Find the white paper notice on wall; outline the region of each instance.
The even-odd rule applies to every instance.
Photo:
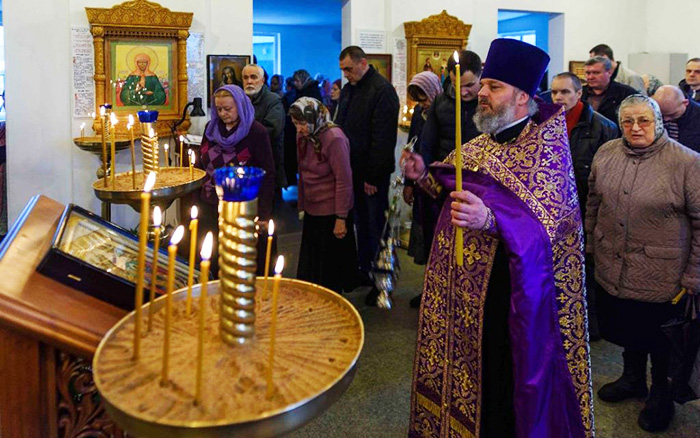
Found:
[[[71,34],[72,50],[73,82],[73,117],[77,118],[82,117],[90,117],[90,115],[95,109],[94,61],[93,40],[89,28],[74,27]]]
[[[406,82],[407,78],[406,55],[406,40],[403,38],[395,38],[394,41],[393,66],[393,84],[399,97],[401,103],[405,105],[406,99]]]
[[[187,63],[188,85],[188,102],[192,101],[194,97],[206,98],[206,70],[204,50],[204,34],[200,32],[191,32],[187,40]],[[206,99],[203,100],[206,104]]]
[[[357,29],[357,43],[366,53],[386,53],[386,32],[381,30],[361,30]]]

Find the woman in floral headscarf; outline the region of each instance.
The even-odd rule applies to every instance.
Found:
[[[274,192],[275,169],[270,141],[265,127],[254,119],[254,106],[241,88],[235,85],[226,85],[218,88],[214,95],[210,122],[206,125],[200,149],[200,159],[196,160],[196,166],[206,171],[207,175],[205,182],[195,201],[199,209],[199,235],[203,239],[207,231],[213,231],[215,240],[218,235],[218,212],[217,208],[219,200],[215,190],[214,173],[216,169],[230,165],[252,166],[261,168],[266,171],[258,198],[258,211],[260,225],[264,228],[271,217]],[[265,247],[263,241],[262,250],[258,247],[258,273],[262,274],[264,270]],[[214,276],[218,271],[218,255],[211,258]],[[190,245],[179,245],[186,248]],[[219,247],[215,243],[214,250]]]
[[[302,239],[297,274],[298,278],[325,286],[338,292],[349,291],[357,287],[357,254],[352,220],[353,192],[348,139],[340,128],[331,122],[328,109],[315,98],[301,97],[290,107],[289,114],[297,130],[297,146],[299,173],[298,196],[298,208],[304,215]]]

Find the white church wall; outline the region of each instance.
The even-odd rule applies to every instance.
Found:
[[[98,162],[97,158],[77,149],[70,140],[79,134],[80,119],[72,118],[71,97],[71,27],[88,27],[84,6],[107,7],[117,4],[116,0],[33,0],[29,2],[12,1],[3,4],[6,50],[8,177],[9,219],[11,224],[32,195],[42,193],[64,203],[73,202],[99,212],[99,204],[90,187]],[[386,34],[387,53],[392,53],[394,38],[403,38],[403,22],[423,19],[444,9],[473,26],[469,47],[484,57],[492,40],[497,36],[497,9],[527,10],[565,14],[557,18],[554,28],[564,35],[558,37],[551,31],[550,46],[559,48],[562,54],[553,58],[552,70],[566,70],[570,60],[585,60],[592,45],[603,42],[612,46],[618,59],[627,62],[628,54],[642,52],[687,52],[692,56],[699,55],[694,38],[694,18],[700,10],[698,0],[673,0],[662,3],[645,0],[590,0],[586,2],[571,0],[435,0],[431,1],[405,0],[344,0],[342,12],[343,28],[343,45],[356,42],[358,30],[383,30]],[[252,52],[252,0],[159,0],[160,4],[172,10],[195,12],[191,31],[205,33],[205,53],[248,54]],[[133,227],[137,217],[125,206],[113,207],[113,218],[123,226]],[[130,164],[128,154],[120,153],[117,170],[126,170]],[[195,120],[193,132],[201,132],[204,120]],[[655,30],[671,24],[673,30]]]
[[[71,106],[72,92],[71,27],[89,27],[84,7],[110,7],[118,3],[113,0],[34,0],[30,2],[7,2],[4,6],[7,78],[7,89],[8,199],[9,221],[13,222],[29,199],[35,194],[41,193],[63,203],[75,203],[95,212],[100,213],[100,205],[91,188],[99,162],[98,158],[78,149],[70,140],[80,134],[80,123],[87,122],[86,134],[90,133],[90,119],[73,119]],[[228,54],[252,54],[252,0],[159,0],[161,5],[175,11],[195,12],[191,31],[204,33],[205,53]],[[114,222],[129,228],[137,224],[137,216],[129,206],[112,206],[112,217]],[[130,155],[125,151],[117,155],[117,172],[130,169]],[[203,120],[194,120],[191,132],[199,134],[203,128]]]

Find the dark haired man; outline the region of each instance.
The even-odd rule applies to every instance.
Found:
[[[349,46],[342,50],[339,57],[340,68],[348,82],[342,89],[335,122],[342,128],[350,143],[351,163],[355,201],[354,205],[355,225],[357,234],[359,267],[363,275],[368,278],[372,262],[377,252],[384,227],[385,213],[389,206],[388,199],[390,177],[395,167],[394,151],[397,140],[399,101],[395,88],[368,63],[364,52],[359,46]],[[376,305],[378,290],[374,287],[365,299],[368,305]]]
[[[700,102],[700,58],[692,58],[686,63],[685,78],[679,82],[679,86],[688,98],[696,102]]]
[[[611,80],[627,85],[635,89],[638,93],[646,95],[646,89],[643,78],[638,74],[632,70],[623,66],[621,62],[615,61],[612,50],[607,44],[598,44],[589,51],[589,54],[591,58],[598,56],[603,57],[611,61],[613,70]]]
[[[617,82],[612,81],[613,68],[612,63],[607,57],[596,56],[587,60],[584,64],[587,85],[583,87],[582,100],[590,104],[593,109],[611,121],[618,123],[617,112],[622,101],[628,96],[637,93],[635,89],[627,85]]]

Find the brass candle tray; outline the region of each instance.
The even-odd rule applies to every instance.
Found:
[[[82,150],[101,157],[102,155],[102,136],[90,136],[88,137],[77,137],[73,139],[74,143]],[[130,148],[130,138],[126,136],[117,136],[115,139],[115,150],[119,151]],[[108,138],[105,143],[107,157],[111,156],[111,144]]]
[[[193,287],[193,313],[187,317],[185,310],[186,289],[174,292],[169,375],[166,385],[161,385],[161,368],[163,353],[165,296],[154,301],[153,331],[142,334],[140,361],[133,361],[133,312],[125,317],[106,334],[96,352],[93,362],[94,380],[110,417],[129,433],[142,437],[214,438],[225,437],[263,438],[282,435],[302,426],[334,403],[352,382],[364,340],[364,328],[359,314],[348,301],[328,289],[299,280],[281,279],[279,294],[272,396],[266,398],[271,306],[272,300],[260,300],[262,280],[258,279],[256,338],[251,344],[229,347],[219,337],[219,282],[208,282],[207,293],[202,396],[200,404],[194,404],[200,284]],[[146,319],[150,309],[145,304],[142,314]]]
[[[188,194],[200,188],[204,183],[206,176],[206,172],[198,168],[193,168],[193,178],[191,177],[189,168],[181,167],[168,167],[159,169],[154,189],[151,194],[151,204],[160,206],[164,211],[175,200]],[[143,172],[136,172],[136,189],[133,188],[132,174],[130,171],[121,173],[115,175],[115,183],[112,187],[111,179],[107,176],[107,186],[103,178],[98,179],[92,184],[95,194],[101,201],[117,204],[128,204],[137,211],[140,211],[141,196],[146,176]]]

